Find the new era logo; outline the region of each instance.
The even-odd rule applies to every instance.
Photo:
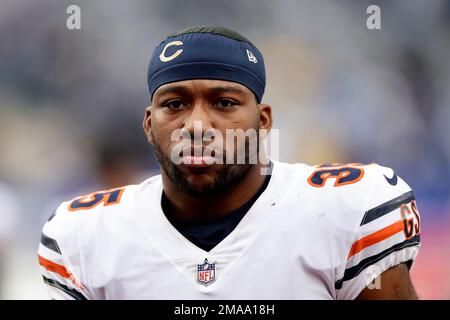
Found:
[[[258,62],[257,59],[252,52],[247,49],[246,48],[247,55],[250,62],[256,63]]]

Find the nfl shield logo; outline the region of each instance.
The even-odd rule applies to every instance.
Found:
[[[197,282],[201,284],[206,285],[214,281],[215,279],[215,263],[208,263],[208,259],[205,259],[203,264],[197,265]]]

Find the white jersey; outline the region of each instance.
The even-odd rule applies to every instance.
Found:
[[[390,169],[375,164],[365,165],[355,164],[328,166],[312,166],[274,162],[272,177],[266,189],[231,233],[209,252],[198,247],[185,238],[167,219],[161,208],[162,176],[155,176],[138,185],[98,192],[61,204],[56,213],[45,225],[38,252],[41,272],[53,299],[308,299],[354,299],[376,278],[390,267],[406,262],[413,262],[418,253],[420,241],[420,220],[413,194],[409,186]]]

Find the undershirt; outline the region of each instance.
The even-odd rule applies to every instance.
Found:
[[[250,198],[245,204],[222,217],[214,220],[198,221],[190,221],[177,218],[169,213],[169,205],[168,200],[164,192],[162,193],[161,205],[164,213],[173,226],[188,240],[200,248],[206,251],[210,251],[226,237],[232,232],[248,211],[259,197],[266,190],[271,178],[270,174],[265,177],[264,182],[255,195]]]

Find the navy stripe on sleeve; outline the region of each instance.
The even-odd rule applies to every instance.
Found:
[[[389,213],[398,208],[402,205],[410,202],[415,199],[412,190],[400,196],[382,204],[374,208],[367,211],[364,216],[360,226],[364,225]]]
[[[56,240],[52,238],[49,237],[43,233],[42,232],[40,243],[49,249],[58,253],[61,254],[61,251]]]
[[[345,270],[343,278],[335,282],[335,289],[341,289],[344,281],[350,280],[358,276],[363,270],[381,260],[390,254],[396,251],[399,251],[405,248],[415,246],[420,243],[420,235],[416,235],[410,239],[406,240],[391,247],[373,256],[367,258],[363,260],[358,264]]]
[[[45,283],[62,291],[77,300],[87,300],[87,298],[82,294],[76,290],[68,287],[52,279],[43,276],[44,283]]]

